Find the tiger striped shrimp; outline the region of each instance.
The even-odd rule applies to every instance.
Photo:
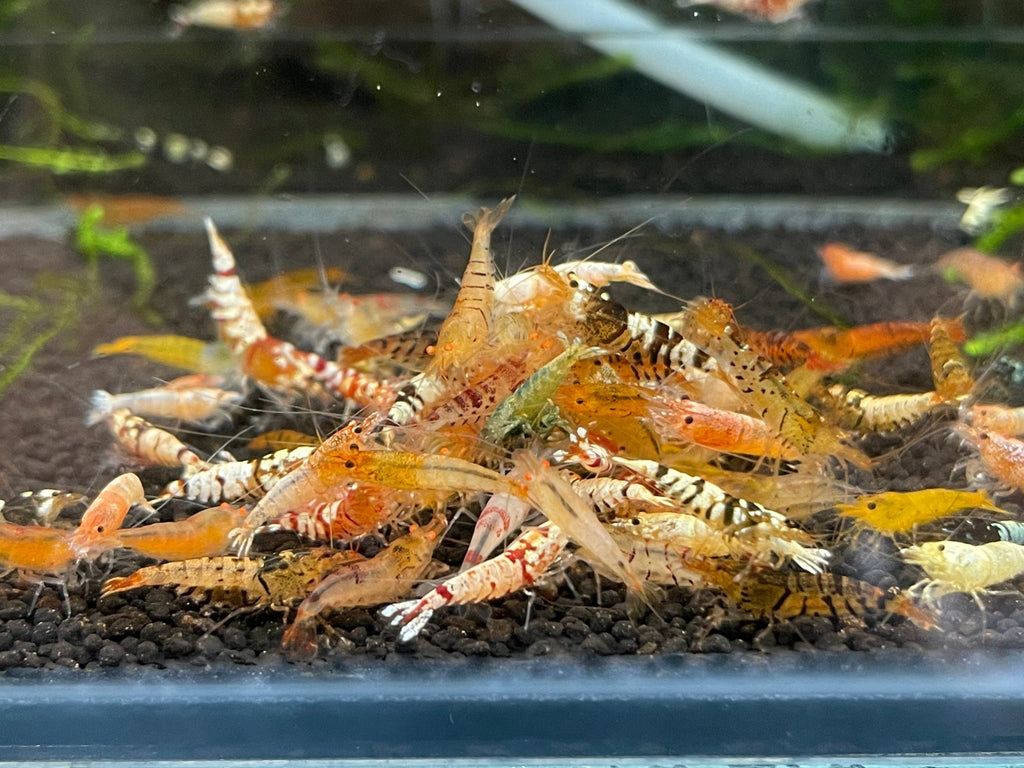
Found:
[[[381,610],[381,616],[391,620],[391,625],[401,625],[399,641],[408,642],[418,635],[437,609],[447,606],[481,602],[507,595],[529,586],[549,568],[563,551],[570,539],[550,520],[538,527],[528,529],[521,534],[498,556],[469,568],[447,579],[421,598],[392,604]]]
[[[468,386],[432,404],[425,404],[420,413],[419,422],[432,428],[460,425],[470,425],[479,430],[479,423],[492,414],[499,405],[508,399],[529,373],[529,354],[524,353],[504,360],[487,375],[478,379],[474,375]]]
[[[1019,436],[1024,435],[1024,407],[1012,408],[991,404],[974,404],[966,408],[965,421],[977,429],[995,433],[1006,436]]]
[[[136,528],[115,530],[110,537],[119,545],[151,558],[165,560],[184,560],[203,557],[211,557],[225,554],[229,547],[229,534],[244,518],[246,511],[244,507],[233,507],[226,503],[200,511],[181,521],[149,524]]]
[[[109,414],[105,420],[111,432],[125,451],[132,457],[150,466],[183,467],[198,468],[204,465],[204,461],[193,451],[172,434],[131,413],[128,409],[118,409]]]
[[[961,423],[956,425],[955,430],[980,454],[980,461],[985,473],[1009,488],[1020,490],[1024,489],[1024,442],[1015,438],[1003,436],[995,432],[986,432],[976,427]]]
[[[777,434],[762,420],[736,412],[716,408],[688,399],[667,397],[653,399],[650,408],[655,428],[663,439],[682,440],[721,452],[759,456],[776,459],[796,460],[801,457],[800,453],[778,438]]]
[[[760,561],[777,562],[789,558],[799,567],[812,573],[821,573],[831,556],[827,550],[808,547],[813,541],[810,535],[798,528],[783,515],[747,499],[732,497],[715,484],[700,477],[684,473],[650,461],[639,461],[616,457],[616,463],[651,481],[660,492],[673,499],[687,513],[704,519],[715,528],[725,532],[744,548],[743,554]]]
[[[374,605],[390,602],[409,593],[412,583],[424,576],[431,562],[431,556],[447,523],[446,519],[439,514],[426,526],[411,526],[408,533],[392,542],[374,557],[344,565],[325,577],[298,606],[292,625],[287,628],[282,639],[282,648],[293,657],[309,660],[315,655],[317,650],[316,629],[317,617],[323,612],[352,607]]]
[[[130,473],[125,473],[110,481],[93,500],[84,512],[78,527],[69,536],[68,543],[72,551],[80,558],[91,557],[97,554],[96,549],[109,549],[108,537],[120,527],[132,506],[139,506],[155,514],[155,510],[146,500],[142,484],[137,475]]]
[[[469,461],[449,456],[386,450],[365,450],[361,440],[364,429],[362,424],[353,422],[334,433],[311,454],[308,459],[279,481],[251,510],[244,523],[236,532],[235,540],[241,555],[247,553],[256,530],[265,523],[291,510],[301,508],[311,502],[332,498],[333,489],[347,481],[360,481],[397,490],[484,493],[511,492],[523,496],[521,486],[493,471]]]
[[[915,268],[911,265],[902,265],[869,252],[858,251],[843,243],[831,242],[817,249],[829,278],[837,284],[846,284],[870,282],[880,279],[904,280],[915,275]]]
[[[998,512],[1003,512],[984,491],[964,491],[942,488],[933,488],[908,492],[886,492],[861,497],[849,504],[839,504],[835,507],[841,515],[851,517],[875,529],[890,534],[911,532],[915,527],[952,514],[963,509],[977,508]]]
[[[721,487],[730,496],[744,498],[785,514],[791,520],[802,519],[851,499],[859,493],[859,489],[837,480],[813,467],[802,465],[795,471],[784,474],[762,474],[746,471],[731,471],[705,464],[697,468],[686,468]],[[674,468],[683,468],[673,463]]]
[[[342,367],[367,368],[379,362],[379,367],[395,368],[407,371],[421,371],[428,366],[431,359],[430,352],[436,348],[437,338],[436,332],[421,328],[372,339],[353,346],[343,346],[336,351],[336,362]]]
[[[837,384],[830,387],[823,399],[832,417],[841,427],[863,433],[896,430],[918,422],[943,403],[934,392],[886,395],[873,395],[863,390]]]
[[[944,254],[935,262],[934,267],[947,281],[959,281],[967,283],[971,289],[971,295],[984,299],[996,300],[1009,310],[1015,309],[1024,287],[1024,269],[1020,262],[1008,263],[1000,258],[986,254],[971,247],[962,247],[950,251]]]
[[[175,419],[183,422],[212,424],[227,418],[228,409],[238,404],[244,397],[243,393],[207,384],[221,379],[200,374],[181,377],[162,386],[128,393],[112,394],[104,390],[95,390],[90,397],[91,409],[86,417],[86,425],[93,425],[105,419],[116,410],[126,409],[141,417]]]
[[[156,500],[163,501],[172,498],[184,498],[206,504],[265,495],[270,488],[291,471],[302,464],[315,450],[315,446],[299,446],[291,449],[281,449],[261,458],[248,461],[231,461],[205,466],[193,471],[188,471],[184,477],[169,484]]]
[[[705,585],[717,569],[729,562],[724,558],[731,553],[721,533],[716,532],[701,520],[683,515],[672,515],[677,518],[688,518],[680,522],[691,529],[682,533],[664,530],[664,526],[643,525],[639,517],[616,520],[606,525],[607,530],[635,571],[649,583],[665,586],[674,585],[695,588]],[[611,575],[597,569],[605,576]]]
[[[478,516],[468,548],[459,570],[463,570],[482,563],[510,533],[521,526],[532,507],[528,502],[508,493],[492,494]]]
[[[527,451],[515,453],[513,476],[520,478],[525,485],[526,497],[549,520],[557,525],[561,533],[587,553],[586,558],[625,586],[629,592],[626,602],[647,601],[645,583],[631,568],[620,549],[600,522],[593,507],[575,491],[569,482],[546,461]]]
[[[434,356],[428,371],[448,379],[486,344],[491,331],[494,305],[494,266],[491,251],[491,235],[516,199],[511,197],[504,200],[493,209],[482,208],[475,214],[465,214],[462,222],[474,232],[470,256],[454,306],[440,328]]]
[[[699,299],[690,307],[688,327],[684,335],[713,356],[742,396],[746,397],[754,410],[783,441],[805,456],[833,456],[867,469],[869,462],[862,452],[849,445],[842,430],[827,421],[805,400],[792,391],[782,375],[737,339],[738,328],[731,307],[722,300]]]
[[[923,629],[933,629],[937,626],[933,615],[915,604],[906,594],[883,589],[858,579],[829,573],[816,574],[758,571],[738,583],[730,578],[719,578],[717,584],[741,611],[760,619],[784,620],[804,616],[821,616],[830,618],[839,626],[863,626],[865,617],[882,614],[883,619],[891,615],[899,615]]]
[[[193,338],[175,335],[146,335],[121,337],[111,342],[96,346],[91,353],[95,356],[104,356],[122,354],[132,354],[141,356],[149,360],[177,368],[203,374],[215,376],[219,375],[228,376],[237,375],[237,365],[229,347],[221,341],[208,342]]]
[[[955,525],[944,527],[944,531],[949,534],[951,539],[968,543],[976,544],[997,541],[1007,541],[1024,545],[1024,523],[1017,521],[999,521],[995,522],[976,518],[969,518],[957,521]]]
[[[211,601],[253,608],[268,607],[274,610],[287,611],[302,600],[329,573],[347,564],[364,559],[357,552],[323,547],[310,550],[290,550],[271,555],[250,558],[225,556],[196,558],[143,567],[129,576],[109,578],[100,592],[102,597],[148,586],[174,586],[179,595],[189,592],[197,600],[208,596]]]
[[[964,399],[971,394],[975,383],[964,358],[953,339],[957,335],[951,325],[955,323],[962,335],[963,327],[959,320],[950,320],[937,317],[931,321],[928,349],[936,395],[943,401],[954,402]]]
[[[900,553],[906,562],[919,566],[925,571],[926,577],[911,586],[908,592],[913,595],[919,594],[925,606],[934,606],[940,598],[948,594],[961,592],[970,594],[981,611],[985,612],[979,596],[985,593],[994,594],[988,588],[1016,577],[1024,571],[1024,546],[1010,541],[996,541],[980,545],[974,545],[953,541],[927,542],[927,543],[902,549]]]
[[[495,408],[486,422],[480,434],[482,440],[490,444],[502,444],[509,436],[523,432],[534,433],[541,427],[546,415],[554,410],[557,416],[557,411],[551,403],[551,398],[562,383],[572,367],[581,360],[603,354],[604,350],[598,347],[589,347],[574,342],[551,360],[543,365]]]

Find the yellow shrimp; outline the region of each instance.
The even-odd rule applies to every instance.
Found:
[[[906,562],[920,566],[928,577],[913,585],[909,590],[911,594],[920,594],[925,605],[933,605],[943,596],[950,593],[963,592],[971,594],[980,610],[984,610],[980,597],[989,587],[1014,578],[1024,571],[1024,546],[1008,541],[998,541],[977,545],[953,541],[926,543],[901,550],[901,554]]]
[[[446,378],[450,377],[486,344],[491,331],[494,302],[494,265],[490,248],[492,232],[508,211],[515,199],[511,197],[504,200],[494,209],[481,208],[475,215],[467,214],[463,220],[465,225],[474,229],[471,253],[454,306],[440,329],[434,358],[429,370]]]
[[[852,517],[875,529],[889,534],[909,532],[915,527],[952,514],[963,509],[976,508],[999,512],[1003,512],[984,491],[964,491],[941,488],[934,488],[909,492],[887,492],[861,497],[851,504],[839,504],[835,506],[841,515]]]
[[[97,346],[93,349],[92,354],[98,356],[125,354],[139,355],[149,360],[185,370],[211,375],[229,375],[237,372],[237,366],[229,347],[222,342],[207,342],[197,339],[176,335],[145,335],[143,336],[125,336]]]
[[[974,379],[968,370],[966,361],[958,348],[954,339],[958,330],[961,337],[963,329],[960,319],[952,320],[936,317],[931,322],[928,349],[936,395],[943,401],[955,402],[968,396],[974,388]]]
[[[171,433],[157,427],[140,417],[134,415],[127,409],[118,409],[109,414],[106,419],[109,429],[129,455],[149,465],[173,467],[182,466],[198,468],[204,464],[203,460]]]
[[[408,534],[397,539],[372,558],[343,565],[321,581],[297,608],[293,624],[287,628],[282,639],[282,648],[295,658],[310,659],[315,655],[317,648],[315,628],[317,618],[322,612],[342,608],[374,605],[392,601],[409,593],[413,582],[423,577],[431,562],[431,556],[447,523],[446,519],[439,515],[427,526],[411,526]]]

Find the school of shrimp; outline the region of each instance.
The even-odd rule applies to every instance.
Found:
[[[366,632],[342,630],[351,611],[371,611],[388,642],[400,644],[446,631],[445,619],[476,603],[495,603],[482,625],[514,615],[526,638],[532,611],[544,618],[547,604],[600,605],[634,629],[626,635],[684,639],[696,651],[721,622],[743,622],[761,640],[775,628],[825,620],[840,639],[866,629],[885,642],[942,640],[949,595],[960,593],[990,622],[1024,604],[1014,580],[1024,574],[1024,516],[1018,503],[1024,484],[1024,414],[1000,403],[981,366],[963,356],[964,318],[936,313],[931,322],[882,321],[850,328],[756,329],[741,323],[742,311],[717,298],[681,299],[679,311],[655,316],[632,310],[614,299],[617,282],[670,296],[679,286],[659,286],[631,261],[543,261],[500,278],[491,241],[515,201],[511,198],[463,217],[473,243],[454,301],[407,292],[355,295],[323,282],[346,278],[341,270],[302,270],[253,285],[212,220],[206,222],[213,267],[204,296],[216,340],[178,336],[126,337],[101,345],[101,355],[133,354],[179,368],[184,376],[138,392],[93,392],[85,422],[107,432],[126,470],[93,496],[48,489],[7,500],[0,528],[0,566],[29,585],[57,584],[97,600],[130,599],[148,586],[187,594],[207,611],[280,612],[282,650],[296,661],[365,648]],[[942,486],[882,488],[873,471],[923,438],[957,441],[963,457]],[[933,388],[922,392],[885,392],[856,377],[864,361],[903,354],[916,346],[927,351]],[[293,342],[270,333],[283,312],[303,331]],[[196,435],[231,435],[246,433],[211,451],[194,446]],[[290,414],[317,413],[315,435],[294,429]],[[661,642],[634,643],[636,652],[657,653]]]

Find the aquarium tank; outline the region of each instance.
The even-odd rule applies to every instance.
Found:
[[[0,1],[0,762],[99,765],[212,763],[550,765],[1008,765],[1024,754],[1024,301],[1024,5],[1008,0],[354,0]]]

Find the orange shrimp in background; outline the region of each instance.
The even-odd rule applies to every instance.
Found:
[[[902,265],[868,252],[858,251],[845,244],[837,242],[830,242],[818,249],[818,253],[824,264],[826,272],[831,280],[838,284],[849,284],[869,282],[881,279],[902,280],[912,277],[914,273],[914,267],[910,265]]]
[[[936,261],[934,267],[945,279],[962,281],[970,286],[972,294],[980,298],[997,300],[1008,309],[1014,309],[1024,289],[1024,273],[1021,262],[1009,263],[1002,259],[989,255],[970,247],[962,247],[947,252]]]
[[[187,207],[176,198],[152,195],[112,195],[90,194],[69,194],[64,196],[64,200],[79,213],[83,213],[93,206],[99,205],[103,210],[103,225],[109,227],[119,227],[130,224],[151,221],[164,218],[182,216],[188,212]]]
[[[987,432],[960,422],[955,428],[960,435],[979,452],[981,464],[985,473],[1009,488],[1017,490],[1024,490],[1024,442],[1015,438],[1005,437],[993,432]]]
[[[862,325],[847,329],[825,327],[794,331],[791,335],[794,340],[809,348],[812,353],[805,362],[809,369],[825,372],[838,372],[844,370],[856,361],[882,356],[898,354],[930,340],[931,334],[931,324],[927,322],[901,321],[889,321]],[[959,318],[936,318],[943,322],[950,340],[954,342],[962,342],[967,336]]]
[[[250,283],[243,285],[257,314],[263,319],[270,317],[274,312],[300,302],[302,297],[310,290],[320,288],[325,285],[338,285],[349,277],[344,271],[336,267],[310,267],[290,271],[257,283]]]

